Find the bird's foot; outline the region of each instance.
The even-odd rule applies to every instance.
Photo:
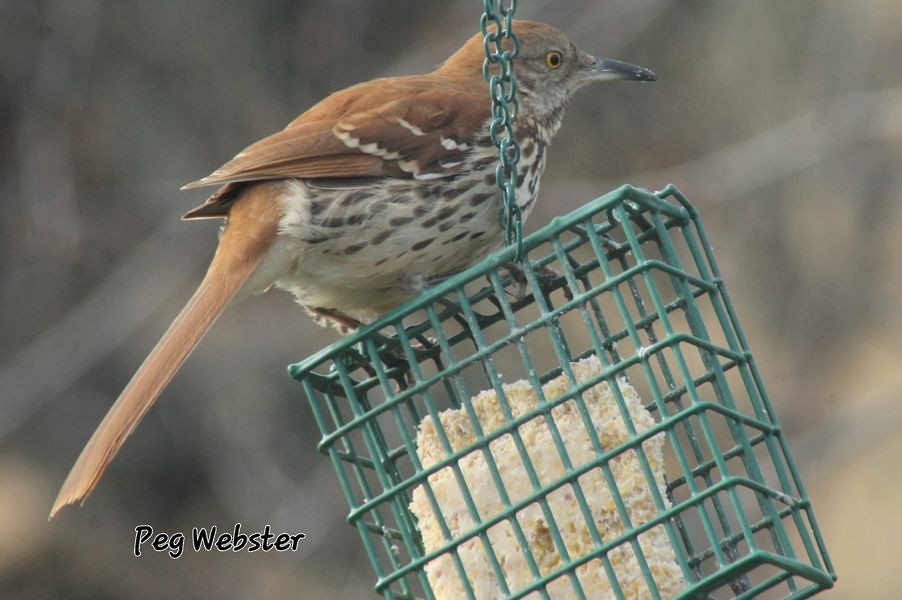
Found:
[[[556,270],[548,266],[544,266],[532,265],[530,268],[535,275],[541,291],[547,296],[554,290],[561,287],[568,301],[573,299],[571,290],[563,282],[563,276]],[[524,300],[529,294],[529,282],[522,265],[514,262],[509,262],[503,267],[517,286],[513,296],[517,302]]]

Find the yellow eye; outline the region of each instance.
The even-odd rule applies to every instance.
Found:
[[[562,54],[557,51],[550,51],[546,56],[546,63],[549,68],[554,69],[559,68],[562,63],[563,59]]]

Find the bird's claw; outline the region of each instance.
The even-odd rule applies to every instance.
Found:
[[[554,269],[548,266],[531,265],[530,268],[535,275],[541,291],[547,296],[552,291],[560,287],[568,300],[573,300],[573,295],[568,286],[561,284],[563,276]],[[518,302],[525,300],[529,294],[529,281],[523,266],[517,263],[507,263],[504,267],[507,272],[513,281],[517,286],[516,290],[513,294],[514,299]]]

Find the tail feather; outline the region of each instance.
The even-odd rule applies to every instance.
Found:
[[[51,519],[62,507],[85,499],[95,487],[109,464],[125,441],[231,299],[251,275],[276,236],[280,211],[270,183],[248,187],[232,207],[228,223],[207,274],[192,297],[145,360],[102,421],[83,450],[62,486],[50,512]]]

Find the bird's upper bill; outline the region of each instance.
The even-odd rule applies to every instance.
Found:
[[[615,60],[596,57],[592,57],[592,64],[583,70],[587,81],[605,81],[622,80],[645,81],[654,81],[658,78],[653,71],[647,68]]]

